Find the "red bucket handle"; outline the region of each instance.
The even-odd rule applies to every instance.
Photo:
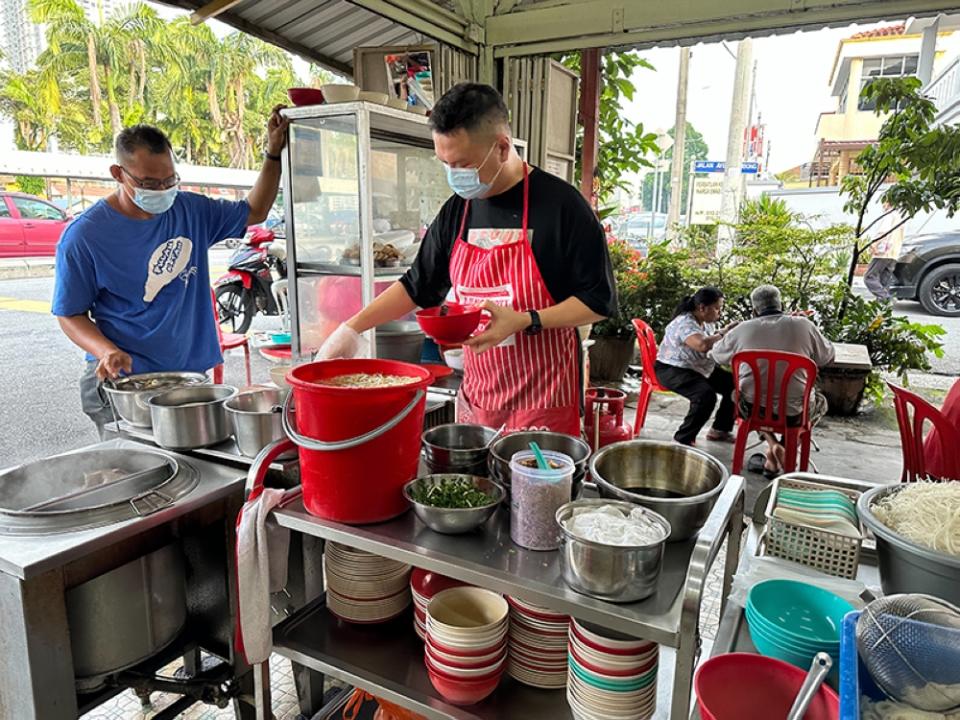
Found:
[[[337,441],[321,441],[298,434],[291,421],[291,412],[293,393],[288,394],[284,402],[282,418],[283,429],[291,440],[297,445],[306,449],[317,451],[328,452],[351,449],[367,443],[377,438],[391,430],[403,421],[418,405],[425,395],[425,390],[418,389],[412,401],[395,416],[377,428],[355,437]]]
[[[272,442],[263,448],[253,461],[248,472],[247,481],[247,487],[249,494],[247,501],[251,502],[257,499],[263,492],[265,476],[271,464],[280,456],[295,448],[294,442],[287,438],[283,438]]]

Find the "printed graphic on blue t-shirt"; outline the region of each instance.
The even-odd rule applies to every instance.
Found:
[[[52,313],[58,316],[74,316],[89,312],[103,334],[133,358],[134,372],[179,371],[205,372],[222,361],[211,305],[208,248],[226,238],[243,236],[249,211],[248,203],[213,200],[198,194],[179,192],[171,210],[146,220],[134,220],[123,215],[102,200],[87,210],[66,229],[57,247],[56,276]]]

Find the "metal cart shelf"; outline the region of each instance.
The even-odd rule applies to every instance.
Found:
[[[378,525],[352,526],[322,520],[307,513],[298,497],[272,514],[279,525],[293,531],[336,542],[520,598],[632,636],[641,637],[676,649],[670,717],[681,718],[689,715],[692,677],[700,646],[698,625],[703,591],[708,572],[725,539],[728,543],[723,585],[725,598],[739,553],[744,497],[744,479],[731,476],[703,528],[695,540],[668,545],[658,591],[642,602],[620,605],[597,600],[574,592],[561,580],[558,553],[526,551],[509,541],[509,515],[501,509],[480,533],[463,536],[438,535],[421,524],[412,513]],[[430,686],[416,648],[411,627],[396,633],[381,625],[383,632],[344,627],[316,605],[290,618],[275,631],[275,652],[337,677],[432,718],[569,717],[564,693],[541,693],[505,682],[494,696],[472,709],[458,708],[443,701]],[[516,695],[524,710],[507,701]],[[544,714],[530,714],[541,702]],[[409,657],[411,662],[399,663],[398,657]],[[260,687],[269,687],[264,677]]]

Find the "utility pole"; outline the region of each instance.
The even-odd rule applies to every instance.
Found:
[[[682,47],[680,53],[680,61],[678,77],[678,85],[674,131],[674,141],[672,161],[670,175],[670,198],[667,221],[667,230],[668,236],[673,234],[673,230],[680,220],[683,181],[687,171],[685,160],[685,139],[688,79],[689,73],[690,51],[689,47]]]
[[[721,223],[718,229],[718,252],[724,252],[732,249],[734,230],[730,225],[736,222],[740,202],[741,184],[741,169],[744,135],[749,94],[750,74],[753,62],[752,43],[751,38],[744,38],[739,44],[736,59],[735,78],[728,133],[728,140],[720,217]]]

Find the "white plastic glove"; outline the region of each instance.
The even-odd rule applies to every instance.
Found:
[[[320,348],[315,358],[316,360],[349,359],[369,356],[369,344],[367,340],[343,322],[326,340]]]

